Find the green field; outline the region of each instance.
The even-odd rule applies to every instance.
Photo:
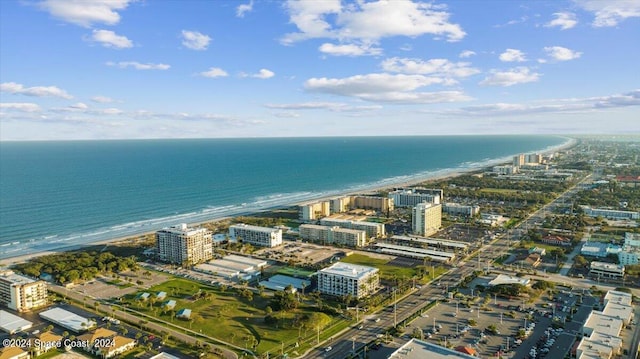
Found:
[[[283,267],[279,269],[278,269],[276,273],[279,274],[291,276],[299,278],[308,278],[316,272],[310,271],[308,271],[296,268],[288,267]]]
[[[408,279],[419,275],[419,270],[415,267],[403,267],[391,265],[389,264],[390,260],[375,258],[360,254],[353,254],[342,259],[341,261],[347,263],[369,266],[371,266],[379,269],[381,278],[389,280],[395,278],[404,278]],[[434,277],[437,277],[446,271],[446,268],[436,266],[434,269]],[[422,282],[427,281],[430,276],[426,276]]]
[[[480,192],[488,193],[507,194],[505,195],[511,194],[515,194],[519,192],[518,190],[510,189],[487,188],[486,188],[479,189]]]
[[[126,296],[123,304],[133,309],[197,332],[226,341],[241,347],[250,349],[261,354],[268,351],[272,353],[279,352],[284,344],[285,351],[291,351],[297,340],[300,346],[294,350],[300,353],[309,348],[316,336],[315,331],[306,333],[300,328],[292,324],[295,317],[307,313],[315,312],[315,307],[302,304],[296,309],[285,313],[281,312],[272,313],[279,319],[277,324],[265,324],[265,309],[269,304],[270,298],[264,298],[255,293],[251,301],[241,297],[235,290],[216,288],[199,283],[183,279],[174,279],[151,288],[145,292],[154,293],[162,291],[167,292],[167,299],[153,303],[149,301],[140,302],[135,298],[140,292]],[[175,318],[175,312],[185,308],[192,309],[192,315],[190,320]],[[344,320],[334,318],[326,329],[346,327],[349,323]],[[174,311],[163,311],[162,302],[170,299],[176,300],[177,304]],[[193,296],[198,292],[209,293],[209,297],[194,300]],[[320,336],[325,337],[324,333]]]

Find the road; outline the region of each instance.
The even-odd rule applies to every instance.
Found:
[[[313,359],[320,358],[343,359],[353,353],[357,353],[364,346],[378,337],[385,334],[386,330],[424,308],[432,300],[444,298],[443,288],[432,285],[425,285],[397,301],[395,308],[392,304],[370,318],[380,318],[378,322],[367,318],[363,323],[363,329],[351,328],[347,329],[321,346],[311,350],[303,357]],[[447,284],[451,287],[458,285],[462,279],[470,275],[475,271],[483,269],[496,259],[508,252],[511,246],[519,240],[522,235],[526,233],[528,229],[543,221],[547,211],[553,211],[559,204],[571,199],[578,192],[578,186],[590,178],[590,174],[552,201],[530,215],[504,234],[482,247],[460,262],[459,266],[453,268],[440,277],[439,282]],[[575,279],[564,277],[559,278],[554,276],[555,280],[561,282]],[[587,288],[594,284],[587,279],[581,281],[589,282]],[[478,259],[470,260],[468,259],[476,254]],[[325,351],[330,346],[331,350]]]
[[[186,329],[180,328],[168,322],[163,322],[163,325],[153,322],[142,317],[143,313],[132,314],[129,310],[125,311],[119,309],[115,306],[101,302],[83,294],[69,290],[61,286],[49,284],[48,290],[59,294],[66,297],[85,304],[87,308],[96,308],[94,303],[99,302],[98,310],[102,312],[130,323],[139,327],[143,326],[157,333],[167,332],[173,338],[179,341],[191,344],[207,342],[221,342],[218,340]],[[237,359],[238,357],[235,352],[220,346],[214,346],[220,350],[225,359]],[[243,348],[236,348],[242,350]]]

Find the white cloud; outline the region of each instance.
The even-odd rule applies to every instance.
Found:
[[[253,10],[253,0],[252,0],[247,4],[242,4],[236,7],[236,16],[241,18],[244,17],[245,13],[250,12]]]
[[[320,52],[335,56],[349,56],[356,57],[354,56],[379,55],[382,53],[382,49],[377,47],[371,47],[371,45],[343,44],[339,44],[323,43],[319,48]]]
[[[289,0],[285,7],[290,17],[290,22],[296,25],[298,32],[286,34],[282,39],[282,43],[289,44],[298,41],[315,38],[325,38],[338,39],[343,42],[359,41],[364,42],[375,42],[381,38],[399,36],[415,37],[427,34],[446,37],[448,41],[460,41],[466,34],[459,25],[449,22],[449,13],[445,11],[445,6],[415,2],[408,0],[358,2],[343,5],[340,0],[316,1],[299,1]]]
[[[115,32],[107,30],[93,30],[91,38],[91,41],[98,42],[102,44],[105,47],[121,49],[134,47],[132,41],[125,36],[117,35]]]
[[[628,18],[636,17],[640,17],[640,2],[636,0],[609,0],[605,1],[601,0],[573,0],[583,9],[593,13],[595,17],[592,23],[593,27],[610,27],[615,26],[622,21]]]
[[[0,109],[7,110],[12,110],[24,112],[40,112],[41,110],[40,106],[34,103],[0,103]]]
[[[88,109],[88,106],[85,104],[80,102],[69,106],[71,108],[79,110],[84,110]]]
[[[123,113],[123,111],[119,109],[115,108],[105,108],[107,109],[102,109],[97,111],[99,112],[106,115],[118,115]]]
[[[477,54],[473,51],[469,50],[464,50],[466,51],[462,51],[459,55],[460,58],[468,58]]]
[[[113,102],[113,99],[109,98],[111,97],[101,96],[95,96],[91,98],[92,101],[100,103],[109,103]]]
[[[526,61],[526,59],[525,55],[522,51],[515,49],[506,49],[503,53],[499,55],[499,59],[504,62],[522,62]]]
[[[168,70],[170,67],[170,65],[161,63],[157,64],[153,63],[142,63],[134,61],[126,61],[122,62],[107,62],[106,65],[108,66],[121,68],[123,69],[131,67],[137,70]]]
[[[286,104],[267,104],[264,106],[271,109],[294,110],[328,110],[334,112],[356,112],[377,110],[383,108],[380,105],[358,106],[337,102],[304,102],[306,103]]]
[[[412,92],[416,89],[434,84],[441,84],[447,81],[437,77],[430,77],[422,75],[389,74],[385,73],[373,73],[375,74],[359,75],[341,79],[333,78],[311,78],[305,82],[305,89],[312,92],[318,92],[344,96],[355,97],[363,100],[372,101],[403,103],[438,103],[471,100],[464,93],[457,91],[427,92]]]
[[[212,78],[220,77],[224,77],[228,76],[228,73],[222,69],[221,68],[211,67],[209,70],[199,73],[200,76]]]
[[[21,84],[16,83],[12,82],[6,83],[0,83],[0,92],[5,92],[13,94],[20,94],[28,96],[43,97],[57,97],[67,99],[74,98],[65,91],[55,86],[42,86],[30,87],[26,88]]]
[[[548,27],[560,27],[561,30],[565,30],[570,29],[576,26],[578,22],[574,13],[566,12],[559,12],[552,15],[556,17],[548,23],[543,26]]]
[[[275,73],[267,69],[261,69],[258,73],[252,74],[240,73],[241,78],[242,77],[250,77],[262,79],[267,79],[275,76]]]
[[[579,58],[582,54],[582,52],[577,52],[570,49],[558,46],[554,46],[552,47],[544,47],[544,51],[546,52],[548,56],[555,60],[560,61],[566,61],[575,59]]]
[[[530,71],[530,69],[526,67],[518,67],[505,71],[491,70],[490,75],[480,82],[481,85],[496,86],[513,86],[513,85],[538,81],[540,74]]]
[[[120,20],[120,16],[118,12],[125,9],[132,0],[44,0],[37,5],[51,14],[51,15],[64,21],[85,27],[89,27],[95,23],[101,23],[111,25],[117,24]]]
[[[182,30],[182,37],[183,39],[182,44],[186,47],[193,50],[206,50],[208,46],[212,39],[208,36],[199,32],[195,31]]]
[[[478,69],[470,67],[470,63],[466,62],[459,62],[455,63],[445,59],[432,59],[425,61],[418,59],[401,58],[395,57],[384,60],[381,64],[382,68],[386,71],[408,74],[436,75],[438,76],[460,78],[470,76],[481,72]]]

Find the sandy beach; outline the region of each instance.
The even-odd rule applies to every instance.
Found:
[[[198,222],[188,223],[193,226],[199,226],[218,222],[242,216],[250,216],[257,213],[267,212],[271,210],[287,208],[304,204],[317,202],[348,195],[365,194],[372,194],[383,191],[406,187],[453,178],[458,176],[483,170],[499,164],[510,163],[510,159],[505,157],[500,159],[493,160],[478,166],[474,166],[461,169],[452,169],[441,174],[435,175],[427,175],[401,182],[387,183],[378,186],[374,185],[368,188],[361,188],[356,191],[349,191],[335,194],[302,202],[277,206],[256,211],[249,211],[237,214],[233,216],[226,216]],[[9,266],[27,261],[30,259],[41,256],[63,252],[77,250],[90,246],[111,245],[115,245],[120,242],[129,242],[143,236],[154,234],[156,231],[148,231],[142,233],[131,235],[112,238],[83,244],[71,245],[54,250],[45,251],[0,259],[0,266]],[[548,148],[538,153],[549,154],[572,147],[578,142],[572,138],[567,138],[567,142],[560,145]]]

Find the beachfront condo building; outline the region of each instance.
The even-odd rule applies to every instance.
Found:
[[[499,166],[495,166],[492,168],[492,172],[497,174],[500,175],[512,175],[518,173],[519,167],[514,166],[510,165],[497,165]]]
[[[413,207],[419,203],[431,203],[436,204],[440,203],[441,196],[435,193],[422,193],[418,191],[410,189],[400,189],[388,193],[388,197],[392,199],[395,207]]]
[[[341,213],[346,212],[348,211],[351,204],[351,196],[342,196],[344,197],[335,198],[330,200],[330,212],[333,213]]]
[[[414,234],[425,236],[429,236],[435,234],[440,229],[442,221],[442,204],[420,203],[413,208],[412,217],[412,229]]]
[[[10,270],[2,270],[0,273],[0,304],[4,305],[10,309],[20,312],[24,312],[47,305],[47,290],[46,283],[41,280],[36,280],[16,273]]]
[[[385,213],[394,210],[394,204],[392,199],[386,197],[370,196],[353,196],[351,200],[352,208],[366,209],[370,209]]]
[[[309,204],[301,205],[299,209],[299,219],[303,221],[311,221],[315,220],[319,218],[325,217],[330,215],[330,201],[322,201]]]
[[[213,250],[212,233],[205,228],[188,228],[185,223],[163,229],[156,232],[156,248],[158,256],[161,261],[183,265],[190,265],[207,261],[213,259]]]
[[[365,231],[367,235],[367,239],[372,238],[381,237],[385,235],[385,229],[384,224],[380,223],[369,222],[363,221],[357,221],[341,219],[331,218],[324,218],[320,220],[320,225],[324,226],[333,227],[338,227],[347,229],[360,230]]]
[[[350,295],[355,298],[362,298],[375,292],[379,286],[379,274],[377,268],[338,262],[331,266],[323,269],[317,272],[318,284],[318,289],[320,293],[334,296],[343,296]]]
[[[442,212],[446,213],[450,215],[457,216],[472,217],[478,215],[480,211],[480,207],[476,205],[464,205],[457,203],[449,202],[443,204],[442,208]]]
[[[229,227],[229,234],[230,238],[240,241],[243,243],[250,244],[254,246],[265,247],[275,247],[282,244],[282,229],[255,226],[244,224],[236,224]]]
[[[366,245],[367,236],[365,230],[359,230],[342,228],[335,226],[334,227],[307,224],[304,224],[299,227],[300,238],[307,240],[324,244],[329,244],[342,245],[350,247],[361,247]]]

